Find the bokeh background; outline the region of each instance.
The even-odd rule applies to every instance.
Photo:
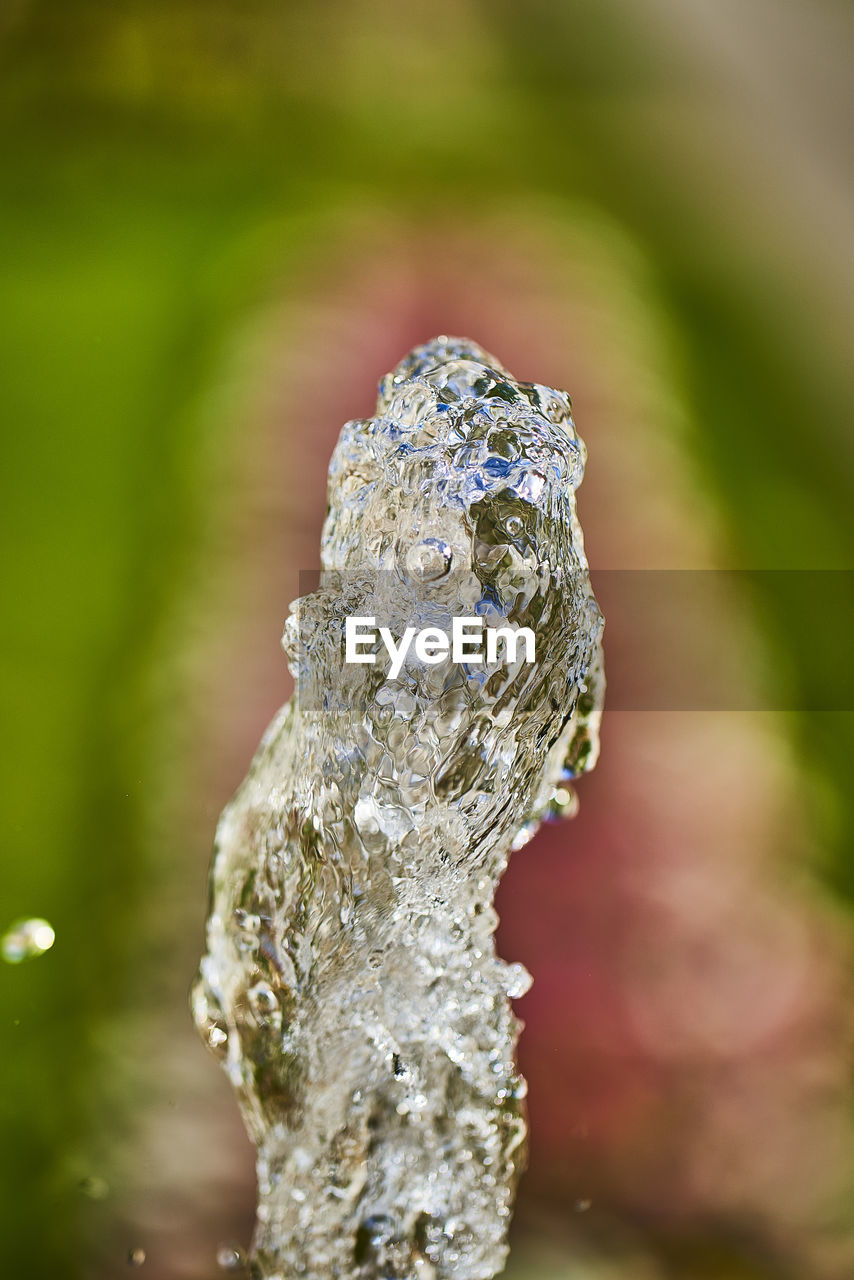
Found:
[[[57,941],[45,956],[0,968],[0,1270],[31,1280],[125,1275],[130,1254],[160,1280],[213,1278],[222,1246],[247,1247],[253,1213],[252,1159],[227,1083],[192,1032],[185,1000],[202,942],[208,856],[216,818],[290,683],[277,640],[301,570],[316,566],[327,460],[342,421],[371,412],[376,380],[412,345],[442,331],[475,337],[520,376],[570,389],[590,459],[579,503],[591,562],[606,598],[610,571],[664,569],[777,571],[729,578],[704,639],[709,673],[722,653],[740,680],[739,697],[617,704],[606,714],[600,768],[580,785],[581,813],[516,854],[501,890],[500,951],[533,972],[519,1057],[530,1084],[531,1149],[514,1228],[512,1280],[850,1279],[854,1272],[854,1040],[850,1001],[854,927],[853,713],[839,692],[852,644],[844,578],[854,547],[852,105],[854,14],[845,0],[440,0],[409,5],[385,0],[6,0],[0,11],[0,525],[3,534],[0,932],[18,918],[47,917]],[[662,665],[654,628],[636,632],[616,609],[606,653],[614,681]]]

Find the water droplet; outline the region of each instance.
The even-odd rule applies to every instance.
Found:
[[[511,850],[516,853],[527,844],[533,837],[536,831],[537,824],[533,822],[529,822],[520,827],[511,844]]]
[[[586,1212],[592,1207],[592,1200],[588,1198],[577,1199],[574,1206],[576,1212],[581,1213]]]
[[[109,1184],[105,1179],[96,1175],[91,1175],[82,1179],[78,1185],[79,1192],[88,1198],[95,1201],[100,1201],[105,1199],[109,1193]]]
[[[250,988],[247,994],[251,1005],[256,1015],[263,1020],[278,1012],[279,1008],[277,997],[271,987],[265,983],[261,982]]]
[[[49,922],[41,918],[32,918],[15,922],[2,938],[2,952],[4,960],[11,965],[42,955],[54,945],[55,933]]]
[[[530,974],[522,964],[516,963],[508,966],[506,974],[506,988],[508,996],[512,999],[517,999],[522,997],[530,990],[533,980]]]
[[[548,807],[547,816],[551,821],[575,816],[578,810],[578,800],[576,792],[569,786],[559,786],[553,792]]]
[[[227,1043],[228,1037],[228,1033],[218,1026],[215,1025],[210,1028],[208,1035],[208,1040],[209,1044],[212,1049],[220,1049]]]
[[[234,918],[239,927],[249,932],[257,933],[260,927],[261,919],[258,914],[248,912],[241,908],[235,908],[234,913]]]
[[[242,1267],[244,1263],[244,1254],[240,1247],[231,1243],[223,1243],[218,1246],[216,1257],[217,1264],[221,1269],[226,1270],[234,1271]]]
[[[140,1247],[135,1247],[129,1250],[127,1257],[128,1266],[139,1267],[143,1265],[146,1259],[146,1254],[144,1249]]]

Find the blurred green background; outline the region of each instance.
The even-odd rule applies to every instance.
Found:
[[[28,964],[0,966],[3,1274],[35,1278],[118,1275],[131,1248],[146,1248],[146,1275],[215,1276],[218,1243],[249,1240],[252,1163],[225,1084],[193,1040],[184,1002],[201,942],[207,856],[216,817],[288,684],[276,637],[299,570],[315,564],[327,455],[343,417],[369,412],[375,380],[413,343],[465,324],[520,376],[570,386],[592,462],[582,509],[593,566],[690,565],[694,524],[700,562],[743,568],[849,569],[854,542],[851,93],[854,14],[842,0],[529,0],[443,0],[409,6],[382,0],[207,0],[8,0],[0,14],[0,395],[3,558],[1,808],[5,851],[0,924],[42,915],[56,928],[56,947]],[[803,1215],[741,1181],[738,1158],[714,1175],[736,1191],[675,1204],[668,1177],[635,1197],[613,1170],[635,1170],[639,1129],[600,1132],[592,1201],[556,1145],[534,1143],[514,1276],[850,1276],[853,1272],[851,1029],[844,1007],[854,904],[853,716],[833,699],[851,640],[839,617],[804,613],[795,579],[781,572],[748,605],[755,642],[788,691],[788,710],[762,729],[785,764],[776,785],[798,817],[767,835],[769,878],[812,937],[833,938],[805,1008],[760,1066],[770,1080],[794,1043],[811,1099],[834,1092],[833,1124],[796,1129],[774,1157]],[[727,1092],[718,1054],[690,1057],[703,1096],[663,1140],[650,1116],[641,1146],[662,1159]],[[648,545],[635,537],[678,492],[690,475],[688,510]],[[649,429],[663,460],[611,483]],[[563,1009],[559,999],[530,1023],[550,1036],[550,1016],[595,1022],[596,1010]],[[741,829],[750,830],[750,799],[735,797]],[[604,781],[588,803],[609,808]],[[632,502],[651,517],[633,525]]]

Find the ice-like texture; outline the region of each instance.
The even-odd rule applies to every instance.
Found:
[[[518,1028],[507,997],[522,995],[531,981],[521,965],[506,965],[495,954],[492,898],[512,848],[520,848],[542,819],[572,808],[570,780],[596,760],[601,702],[601,616],[591,593],[574,496],[585,462],[566,393],[517,381],[474,342],[441,337],[415,350],[382,383],[375,417],[345,424],[332,459],[319,589],[294,603],[283,637],[297,691],[267,732],[245,782],[222,816],[217,834],[207,946],[194,996],[194,1020],[234,1083],[258,1157],[259,1202],[252,1266],[257,1277],[366,1280],[493,1277],[503,1266],[514,1189],[525,1151],[524,1085],[513,1064]],[[426,664],[411,655],[394,681],[382,646],[374,665],[344,663],[344,624],[350,616],[372,616],[398,639],[407,625],[449,627],[453,615],[530,627],[536,634],[537,661]]]

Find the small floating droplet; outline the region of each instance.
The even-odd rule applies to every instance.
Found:
[[[227,1043],[228,1035],[223,1029],[213,1024],[210,1029],[208,1035],[208,1041],[212,1049],[216,1049],[220,1048]]]
[[[42,955],[54,945],[55,933],[48,921],[38,918],[16,921],[8,930],[2,940],[2,952],[4,960],[11,965]]]
[[[140,1247],[136,1247],[129,1250],[127,1257],[128,1266],[139,1267],[143,1265],[146,1259],[146,1255],[145,1250]]]
[[[79,1191],[88,1198],[97,1201],[105,1200],[109,1193],[109,1184],[105,1179],[96,1175],[91,1175],[82,1179],[78,1185]]]
[[[244,1262],[244,1257],[243,1252],[240,1247],[230,1243],[225,1243],[218,1246],[216,1258],[217,1264],[221,1269],[226,1270],[234,1271],[242,1267]]]

